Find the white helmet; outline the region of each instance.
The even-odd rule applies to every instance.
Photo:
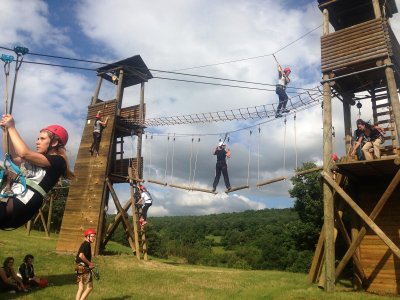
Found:
[[[218,146],[221,147],[227,145],[225,143],[221,141],[222,142],[219,142]]]

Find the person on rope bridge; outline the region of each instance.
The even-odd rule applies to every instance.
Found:
[[[91,244],[95,242],[96,236],[96,231],[93,229],[86,229],[84,232],[85,240],[81,245],[75,258],[76,266],[75,268],[77,276],[76,282],[78,285],[78,290],[76,296],[76,300],[82,300],[86,299],[89,295],[93,288],[93,281],[92,270],[95,266],[91,259],[92,259]]]
[[[96,114],[95,119],[93,133],[93,141],[90,150],[92,156],[95,152],[97,157],[99,154],[99,146],[100,146],[102,130],[107,126],[108,118],[108,117],[104,120],[106,121],[101,121],[102,115],[101,117],[100,111]]]
[[[147,213],[150,206],[152,206],[152,198],[150,194],[146,188],[142,185],[139,185],[139,189],[141,192],[141,197],[137,204],[142,204],[142,215],[139,221],[142,227],[143,226],[147,224]]]
[[[215,192],[217,186],[222,172],[227,190],[229,191],[231,190],[231,186],[229,180],[228,172],[227,168],[226,157],[230,158],[231,157],[231,153],[230,149],[226,149],[226,144],[223,142],[219,142],[218,146],[217,147],[214,152],[214,153],[217,157],[215,178],[213,183],[213,187],[212,191]]]
[[[277,63],[278,73],[279,78],[278,83],[276,86],[276,94],[278,95],[279,99],[279,103],[277,108],[275,117],[277,118],[282,116],[281,112],[282,113],[287,113],[291,110],[286,109],[287,102],[288,100],[288,96],[286,92],[286,87],[287,85],[290,81],[289,74],[291,73],[291,69],[290,67],[286,67],[283,71],[279,63]]]
[[[357,128],[356,133],[357,139],[353,148],[352,155],[354,156],[358,148],[360,147],[366,160],[372,160],[375,158],[371,152],[372,151],[377,159],[381,158],[380,151],[380,146],[384,141],[384,129],[377,125],[373,125],[373,126],[361,119],[356,120]]]
[[[72,172],[69,168],[68,160],[65,147],[68,140],[68,133],[62,126],[56,125],[51,125],[40,130],[36,143],[36,151],[30,150],[19,134],[15,126],[14,118],[9,114],[4,114],[0,122],[0,126],[4,131],[4,151],[5,155],[4,166],[0,167],[0,182],[2,186],[0,194],[0,229],[17,228],[21,226],[31,219],[40,208],[46,195],[58,181],[60,177],[71,178],[74,176]]]

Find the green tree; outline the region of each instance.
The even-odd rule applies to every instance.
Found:
[[[323,197],[321,185],[319,179],[320,177],[319,172],[312,172],[307,174],[292,177],[293,188],[289,192],[290,196],[295,199],[294,209],[299,214],[299,220],[293,222],[289,225],[292,236],[299,250],[314,250],[323,222]],[[307,170],[316,167],[315,163],[311,162],[305,162],[297,171]]]

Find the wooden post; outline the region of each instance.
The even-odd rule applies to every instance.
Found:
[[[397,139],[400,140],[400,107],[399,98],[397,92],[396,82],[393,70],[391,66],[391,65],[391,61],[388,57],[384,62],[386,65],[390,65],[390,66],[389,66],[385,68],[385,73],[387,81],[388,90],[390,98],[391,105],[393,109],[394,118],[397,130]]]
[[[142,163],[141,159],[142,153],[142,130],[139,130],[137,134],[138,138],[137,143],[137,174],[133,174],[137,178],[143,179],[142,168]],[[145,85],[143,81],[141,84],[140,94],[139,115],[139,125],[143,125],[145,119],[144,108],[144,89]]]
[[[372,0],[373,7],[374,11],[375,18],[377,18],[377,19],[382,17],[379,3],[379,0]]]
[[[326,292],[334,292],[335,288],[335,252],[334,229],[334,208],[332,188],[324,181],[323,186],[324,212],[325,244],[325,283],[324,287]],[[332,113],[331,92],[329,82],[324,82],[323,87],[323,146],[323,165],[324,171],[330,174],[330,163],[332,151]],[[329,13],[327,9],[323,9],[323,35],[329,35]],[[324,81],[329,79],[329,74],[326,73],[322,76]]]
[[[349,101],[349,97],[345,97],[343,100],[343,110],[344,124],[345,144],[345,150],[347,155],[350,153],[351,149],[352,133],[351,118],[351,114]]]
[[[101,74],[98,78],[98,80],[95,92],[93,98],[92,96],[92,100],[91,105],[93,105],[97,103],[99,92],[100,90],[103,77]]]
[[[50,235],[51,224],[52,220],[53,207],[55,195],[57,195],[58,191],[53,191],[50,197],[49,198],[49,206],[47,220],[47,229]]]
[[[139,209],[135,204],[134,194],[135,192],[134,188],[131,183],[130,185],[130,200],[132,208],[133,219],[134,235],[134,240],[136,252],[136,256],[140,261],[140,248],[139,244],[138,225],[138,217]],[[128,174],[131,182],[133,177],[132,171],[132,167],[128,169]]]
[[[117,106],[117,115],[120,115],[120,111],[122,106],[123,90],[123,85],[124,71],[121,67],[121,69],[119,69],[119,74],[117,90],[116,94]]]

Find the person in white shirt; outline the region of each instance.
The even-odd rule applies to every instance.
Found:
[[[142,204],[142,215],[139,221],[142,226],[146,225],[147,223],[147,213],[149,208],[152,204],[152,198],[150,194],[146,188],[142,185],[139,185],[138,187],[141,193],[141,198],[138,202]]]

